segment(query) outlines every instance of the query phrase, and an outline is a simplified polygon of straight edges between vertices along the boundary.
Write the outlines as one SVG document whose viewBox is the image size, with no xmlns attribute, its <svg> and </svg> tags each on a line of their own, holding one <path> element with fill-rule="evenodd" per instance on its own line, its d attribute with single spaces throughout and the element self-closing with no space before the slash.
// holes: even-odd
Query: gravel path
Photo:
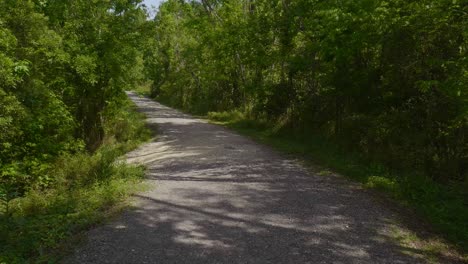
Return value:
<svg viewBox="0 0 468 264">
<path fill-rule="evenodd" d="M 67 263 L 277 263 L 421 263 L 420 259 L 401 253 L 404 249 L 391 239 L 394 215 L 353 184 L 339 177 L 314 175 L 294 161 L 268 148 L 219 126 L 213 125 L 129 92 L 130 97 L 147 116 L 149 124 L 157 127 L 158 139 L 128 154 L 128 161 L 148 166 L 147 177 L 154 189 L 136 196 L 136 208 L 124 213 L 119 219 L 90 231 L 87 244 L 76 251 Z"/>
</svg>

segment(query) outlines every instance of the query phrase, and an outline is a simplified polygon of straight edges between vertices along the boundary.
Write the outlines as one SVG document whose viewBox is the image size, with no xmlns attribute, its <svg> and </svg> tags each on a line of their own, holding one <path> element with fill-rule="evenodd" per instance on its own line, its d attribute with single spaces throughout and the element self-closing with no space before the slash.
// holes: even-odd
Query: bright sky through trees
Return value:
<svg viewBox="0 0 468 264">
<path fill-rule="evenodd" d="M 152 10 L 152 8 L 153 6 L 157 8 L 164 0 L 144 0 L 143 3 L 149 8 L 150 12 L 150 16 L 151 18 L 155 15 L 155 11 Z"/>
<path fill-rule="evenodd" d="M 144 0 L 143 3 L 149 7 L 150 7 L 154 6 L 157 7 L 165 0 Z"/>
</svg>

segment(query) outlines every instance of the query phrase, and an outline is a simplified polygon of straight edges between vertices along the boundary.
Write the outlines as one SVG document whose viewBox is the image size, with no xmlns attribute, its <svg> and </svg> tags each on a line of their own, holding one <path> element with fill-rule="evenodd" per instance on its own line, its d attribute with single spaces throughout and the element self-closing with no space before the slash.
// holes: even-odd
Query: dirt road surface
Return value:
<svg viewBox="0 0 468 264">
<path fill-rule="evenodd" d="M 135 209 L 129 210 L 116 220 L 90 231 L 87 244 L 77 250 L 67 263 L 253 263 L 314 263 L 422 263 L 421 259 L 401 253 L 405 249 L 392 239 L 395 215 L 355 185 L 340 177 L 319 175 L 309 171 L 286 156 L 217 125 L 210 124 L 132 93 L 127 94 L 147 116 L 150 127 L 157 127 L 157 140 L 148 143 L 127 155 L 129 162 L 147 165 L 147 179 L 151 186 L 151 190 L 135 196 Z"/>
</svg>

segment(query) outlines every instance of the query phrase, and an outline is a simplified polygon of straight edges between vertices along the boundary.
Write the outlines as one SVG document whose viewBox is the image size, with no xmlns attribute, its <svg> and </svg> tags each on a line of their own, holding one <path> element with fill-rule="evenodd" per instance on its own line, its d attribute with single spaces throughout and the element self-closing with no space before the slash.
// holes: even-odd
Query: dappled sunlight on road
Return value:
<svg viewBox="0 0 468 264">
<path fill-rule="evenodd" d="M 101 248 L 100 255 L 104 254 L 109 263 L 344 263 L 418 263 L 417 253 L 411 256 L 401 253 L 408 248 L 402 248 L 391 239 L 391 229 L 393 225 L 393 214 L 375 203 L 370 197 L 354 185 L 338 177 L 313 175 L 294 161 L 252 141 L 218 126 L 212 125 L 161 105 L 150 100 L 129 94 L 147 116 L 149 125 L 157 125 L 157 139 L 126 155 L 129 162 L 147 165 L 147 180 L 153 184 L 155 189 L 135 196 L 138 201 L 134 210 L 127 212 L 118 220 L 90 233 L 90 243 L 76 259 L 89 263 L 93 263 L 93 248 Z"/>
</svg>

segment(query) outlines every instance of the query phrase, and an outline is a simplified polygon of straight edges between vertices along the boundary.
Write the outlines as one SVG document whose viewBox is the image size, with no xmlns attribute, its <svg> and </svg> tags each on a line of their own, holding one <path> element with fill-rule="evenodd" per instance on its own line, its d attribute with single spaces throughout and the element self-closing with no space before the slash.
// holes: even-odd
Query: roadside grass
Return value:
<svg viewBox="0 0 468 264">
<path fill-rule="evenodd" d="M 0 215 L 0 263 L 56 263 L 69 252 L 73 244 L 78 241 L 81 233 L 113 216 L 123 208 L 127 206 L 123 201 L 133 193 L 143 189 L 142 179 L 144 174 L 144 167 L 129 165 L 118 158 L 122 155 L 150 138 L 151 132 L 145 126 L 143 115 L 136 112 L 135 108 L 131 102 L 127 100 L 124 107 L 110 107 L 105 127 L 108 137 L 102 147 L 93 154 L 82 152 L 71 154 L 65 154 L 56 160 L 48 174 L 54 178 L 54 183 L 46 189 L 38 189 L 30 190 L 24 197 L 15 199 L 10 202 L 8 212 L 3 211 Z"/>
<path fill-rule="evenodd" d="M 223 125 L 262 143 L 269 145 L 280 151 L 295 155 L 308 164 L 323 168 L 318 174 L 326 175 L 332 173 L 326 168 L 359 182 L 366 188 L 373 190 L 388 201 L 396 201 L 395 205 L 418 216 L 416 221 L 425 222 L 423 229 L 430 228 L 432 233 L 440 234 L 443 239 L 438 236 L 429 235 L 423 230 L 424 235 L 414 234 L 409 235 L 395 234 L 395 238 L 409 246 L 417 244 L 430 259 L 450 259 L 462 262 L 468 260 L 468 192 L 466 188 L 454 186 L 443 186 L 421 175 L 411 174 L 407 172 L 393 173 L 380 164 L 369 164 L 355 154 L 342 152 L 334 143 L 319 135 L 299 136 L 287 131 L 277 132 L 276 128 L 269 125 L 265 122 L 250 119 L 237 110 L 230 112 L 209 112 L 207 118 L 213 123 Z"/>
</svg>

